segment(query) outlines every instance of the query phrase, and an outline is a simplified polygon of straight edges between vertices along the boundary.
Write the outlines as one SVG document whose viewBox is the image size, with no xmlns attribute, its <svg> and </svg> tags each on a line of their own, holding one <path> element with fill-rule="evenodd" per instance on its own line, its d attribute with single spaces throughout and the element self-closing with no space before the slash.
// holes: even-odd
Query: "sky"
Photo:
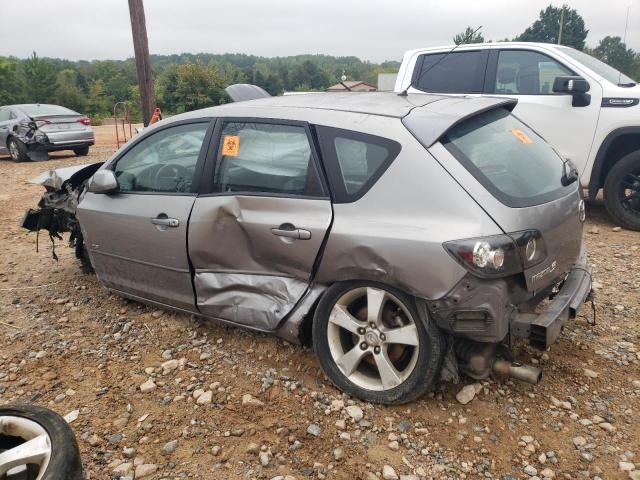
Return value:
<svg viewBox="0 0 640 480">
<path fill-rule="evenodd" d="M 244 53 L 270 57 L 303 54 L 353 55 L 368 61 L 400 60 L 404 51 L 414 48 L 452 44 L 452 36 L 470 26 L 481 26 L 485 39 L 497 40 L 514 37 L 531 24 L 549 3 L 559 7 L 563 2 L 543 0 L 328 0 L 144 0 L 150 52 L 154 54 L 205 53 Z M 24 58 L 35 51 L 41 56 L 71 59 L 123 59 L 134 56 L 127 0 L 20 0 L 18 7 L 10 9 L 11 22 L 3 22 L 0 31 L 0 56 L 10 55 Z M 624 36 L 626 9 L 630 7 L 626 45 L 640 51 L 640 0 L 564 0 L 582 15 L 589 30 L 587 45 L 594 46 L 606 35 Z"/>
</svg>

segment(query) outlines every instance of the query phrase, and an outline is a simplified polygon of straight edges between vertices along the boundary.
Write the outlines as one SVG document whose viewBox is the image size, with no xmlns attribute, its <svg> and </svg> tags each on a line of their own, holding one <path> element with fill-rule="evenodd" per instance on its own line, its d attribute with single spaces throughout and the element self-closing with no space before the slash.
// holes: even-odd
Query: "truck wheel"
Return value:
<svg viewBox="0 0 640 480">
<path fill-rule="evenodd" d="M 374 282 L 350 281 L 333 284 L 324 294 L 316 310 L 313 322 L 313 345 L 320 364 L 329 379 L 342 391 L 366 401 L 388 404 L 401 404 L 419 398 L 432 386 L 440 370 L 445 348 L 444 336 L 425 314 L 421 316 L 413 298 L 391 287 Z"/>
<path fill-rule="evenodd" d="M 73 149 L 74 152 L 76 156 L 87 156 L 89 152 L 90 147 L 88 146 L 84 146 L 82 147 L 78 147 Z"/>
<path fill-rule="evenodd" d="M 65 420 L 53 411 L 38 406 L 22 404 L 0 406 L 0 478 L 18 478 L 28 480 L 81 480 L 83 476 L 80 454 L 74 434 Z"/>
<path fill-rule="evenodd" d="M 605 205 L 609 213 L 618 224 L 628 229 L 633 230 L 640 231 L 640 151 L 636 151 L 626 155 L 615 164 L 609 172 L 606 178 L 604 186 L 604 199 Z"/>
<path fill-rule="evenodd" d="M 25 144 L 19 140 L 14 138 L 8 139 L 7 145 L 11 158 L 16 162 L 24 162 L 29 160 L 27 152 L 27 148 Z"/>
</svg>

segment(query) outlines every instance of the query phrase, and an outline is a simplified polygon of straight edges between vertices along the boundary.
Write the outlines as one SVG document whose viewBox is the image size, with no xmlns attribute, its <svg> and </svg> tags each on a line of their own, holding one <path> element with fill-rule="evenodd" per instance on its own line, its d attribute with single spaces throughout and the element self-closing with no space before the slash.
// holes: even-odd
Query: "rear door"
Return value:
<svg viewBox="0 0 640 480">
<path fill-rule="evenodd" d="M 486 93 L 490 96 L 516 98 L 518 102 L 513 113 L 530 126 L 557 149 L 563 157 L 571 160 L 582 169 L 587 163 L 598 119 L 602 97 L 602 90 L 598 82 L 590 82 L 590 104 L 585 106 L 572 106 L 572 95 L 558 94 L 552 91 L 554 79 L 559 76 L 577 75 L 570 68 L 557 59 L 544 52 L 521 49 L 495 49 L 491 51 L 487 78 Z"/>
<path fill-rule="evenodd" d="M 273 330 L 303 296 L 311 281 L 315 263 L 332 220 L 332 207 L 309 128 L 305 123 L 271 120 L 241 119 L 221 119 L 216 129 L 217 144 L 214 162 L 207 168 L 202 193 L 196 200 L 191 217 L 189 231 L 189 253 L 195 272 L 194 282 L 198 307 L 202 314 L 264 330 Z"/>
<path fill-rule="evenodd" d="M 0 107 L 0 153 L 5 153 L 8 151 L 6 145 L 6 140 L 9 132 L 10 124 L 11 110 L 7 107 Z"/>
<path fill-rule="evenodd" d="M 187 251 L 187 230 L 189 217 L 195 200 L 208 145 L 212 132 L 212 122 L 208 119 L 175 123 L 156 128 L 125 150 L 108 168 L 113 169 L 118 181 L 118 191 L 108 194 L 87 193 L 78 208 L 78 215 L 93 266 L 99 279 L 108 287 L 128 295 L 167 304 L 191 311 L 196 310 Z"/>
</svg>

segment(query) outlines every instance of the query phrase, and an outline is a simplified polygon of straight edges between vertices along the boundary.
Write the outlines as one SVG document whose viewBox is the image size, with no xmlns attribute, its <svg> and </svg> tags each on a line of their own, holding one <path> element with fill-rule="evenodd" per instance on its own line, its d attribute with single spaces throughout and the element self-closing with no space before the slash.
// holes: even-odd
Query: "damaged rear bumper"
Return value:
<svg viewBox="0 0 640 480">
<path fill-rule="evenodd" d="M 554 293 L 553 285 L 540 292 L 529 292 L 523 280 L 516 276 L 497 279 L 481 279 L 469 274 L 458 283 L 454 289 L 441 299 L 426 302 L 433 319 L 439 327 L 455 336 L 486 343 L 514 342 L 525 338 L 535 348 L 545 349 L 555 342 L 568 319 L 575 317 L 577 310 L 587 299 L 591 290 L 591 271 L 587 264 L 586 251 L 583 249 L 575 263 L 558 286 L 560 290 Z M 544 307 L 540 304 L 552 297 Z"/>
<path fill-rule="evenodd" d="M 511 335 L 513 339 L 523 338 L 528 339 L 531 346 L 544 350 L 557 340 L 563 327 L 570 318 L 575 318 L 578 309 L 587 299 L 591 291 L 591 270 L 587 263 L 587 252 L 583 249 L 578 260 L 571 269 L 558 292 L 553 299 L 539 315 L 515 312 L 511 320 Z"/>
</svg>

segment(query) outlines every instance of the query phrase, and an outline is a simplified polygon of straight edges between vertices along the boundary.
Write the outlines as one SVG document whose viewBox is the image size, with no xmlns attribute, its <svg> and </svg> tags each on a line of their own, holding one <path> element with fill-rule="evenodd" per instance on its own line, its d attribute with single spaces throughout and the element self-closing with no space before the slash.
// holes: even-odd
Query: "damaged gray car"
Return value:
<svg viewBox="0 0 640 480">
<path fill-rule="evenodd" d="M 94 135 L 89 118 L 63 106 L 44 104 L 23 104 L 0 107 L 0 155 L 8 153 L 15 162 L 21 162 L 31 160 L 48 160 L 48 152 L 66 150 L 71 150 L 78 156 L 88 156 L 90 146 L 94 144 Z"/>
<path fill-rule="evenodd" d="M 449 379 L 460 371 L 472 377 L 510 376 L 537 384 L 541 371 L 513 361 L 510 347 L 523 341 L 543 350 L 551 345 L 591 292 L 591 277 L 581 239 L 585 212 L 576 172 L 538 135 L 512 115 L 514 100 L 383 93 L 341 93 L 264 98 L 181 114 L 149 127 L 105 162 L 74 171 L 47 174 L 40 180 L 48 190 L 38 209 L 27 212 L 22 225 L 31 230 L 46 229 L 53 236 L 69 230 L 79 258 L 87 255 L 101 283 L 121 296 L 274 334 L 294 342 L 312 344 L 324 372 L 339 389 L 365 400 L 392 404 L 413 401 L 433 386 L 441 374 Z"/>
</svg>

